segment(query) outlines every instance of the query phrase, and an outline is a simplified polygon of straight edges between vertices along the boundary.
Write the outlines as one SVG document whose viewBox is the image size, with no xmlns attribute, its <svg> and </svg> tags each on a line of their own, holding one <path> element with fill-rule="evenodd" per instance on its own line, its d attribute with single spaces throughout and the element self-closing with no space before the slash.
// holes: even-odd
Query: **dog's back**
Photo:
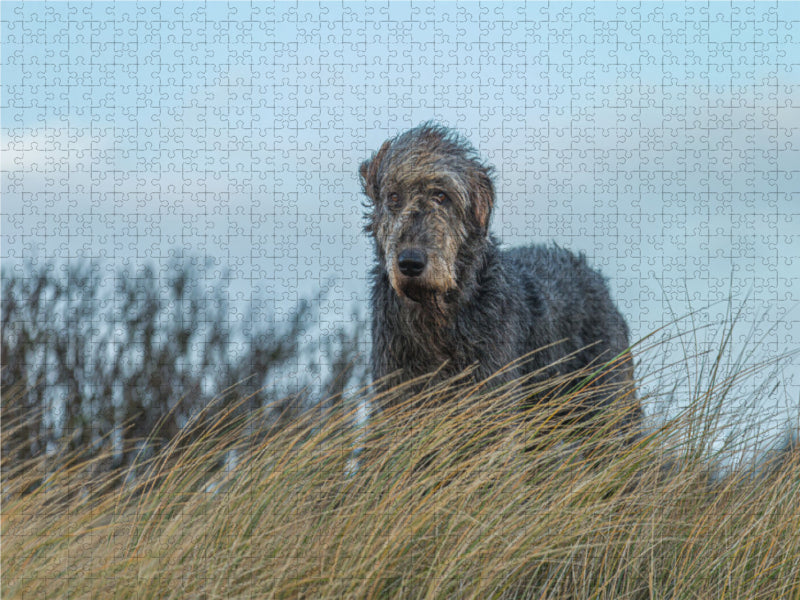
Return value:
<svg viewBox="0 0 800 600">
<path fill-rule="evenodd" d="M 509 249 L 500 254 L 504 268 L 524 291 L 528 315 L 523 345 L 519 350 L 520 355 L 539 349 L 520 369 L 526 374 L 544 369 L 539 379 L 554 378 L 572 373 L 580 373 L 573 383 L 593 372 L 598 373 L 587 385 L 593 390 L 588 394 L 587 409 L 598 409 L 621 397 L 634 409 L 624 419 L 628 426 L 642 419 L 633 384 L 633 365 L 629 350 L 629 332 L 624 319 L 615 306 L 604 278 L 598 271 L 590 267 L 582 254 L 578 255 L 557 246 L 536 245 Z"/>
</svg>

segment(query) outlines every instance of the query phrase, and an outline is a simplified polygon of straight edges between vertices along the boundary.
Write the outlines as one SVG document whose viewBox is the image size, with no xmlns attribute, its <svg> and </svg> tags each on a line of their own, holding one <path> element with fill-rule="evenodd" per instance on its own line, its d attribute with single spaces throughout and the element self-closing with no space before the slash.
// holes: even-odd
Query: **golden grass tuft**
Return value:
<svg viewBox="0 0 800 600">
<path fill-rule="evenodd" d="M 43 458 L 23 465 L 4 464 L 2 519 L 2 598 L 632 598 L 800 598 L 800 457 L 793 446 L 776 455 L 774 464 L 756 473 L 737 457 L 696 451 L 711 446 L 717 422 L 703 393 L 684 411 L 629 447 L 609 442 L 610 431 L 551 427 L 554 414 L 576 392 L 567 390 L 532 411 L 519 412 L 519 397 L 530 390 L 514 385 L 495 390 L 456 379 L 411 395 L 402 387 L 387 393 L 408 397 L 405 405 L 377 414 L 360 426 L 356 407 L 310 411 L 289 427 L 267 432 L 254 414 L 243 419 L 234 408 L 190 439 L 189 430 L 162 453 L 136 465 L 135 473 L 108 473 L 76 457 Z"/>
</svg>

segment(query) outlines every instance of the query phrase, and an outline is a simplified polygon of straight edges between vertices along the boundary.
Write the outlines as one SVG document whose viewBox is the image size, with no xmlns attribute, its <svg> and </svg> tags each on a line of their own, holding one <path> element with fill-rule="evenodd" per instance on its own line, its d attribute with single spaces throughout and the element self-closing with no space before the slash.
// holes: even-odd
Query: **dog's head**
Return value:
<svg viewBox="0 0 800 600">
<path fill-rule="evenodd" d="M 486 239 L 494 198 L 491 168 L 481 162 L 476 152 L 466 140 L 454 132 L 436 124 L 426 123 L 385 142 L 377 152 L 359 167 L 364 192 L 369 198 L 366 229 L 375 239 L 379 257 L 393 288 L 400 297 L 423 303 L 433 295 L 439 304 L 443 295 L 459 287 L 457 261 L 482 248 Z"/>
</svg>

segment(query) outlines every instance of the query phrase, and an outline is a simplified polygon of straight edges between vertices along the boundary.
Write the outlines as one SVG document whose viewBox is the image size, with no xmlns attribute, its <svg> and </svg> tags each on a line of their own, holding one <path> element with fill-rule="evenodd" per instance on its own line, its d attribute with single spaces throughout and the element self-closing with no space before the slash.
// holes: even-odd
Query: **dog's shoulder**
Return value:
<svg viewBox="0 0 800 600">
<path fill-rule="evenodd" d="M 584 253 L 577 253 L 554 244 L 547 245 L 538 244 L 529 246 L 515 247 L 502 251 L 502 260 L 511 277 L 517 280 L 528 296 L 529 303 L 545 303 L 554 309 L 567 311 L 578 310 L 594 311 L 611 303 L 608 282 L 601 273 L 590 265 Z"/>
</svg>

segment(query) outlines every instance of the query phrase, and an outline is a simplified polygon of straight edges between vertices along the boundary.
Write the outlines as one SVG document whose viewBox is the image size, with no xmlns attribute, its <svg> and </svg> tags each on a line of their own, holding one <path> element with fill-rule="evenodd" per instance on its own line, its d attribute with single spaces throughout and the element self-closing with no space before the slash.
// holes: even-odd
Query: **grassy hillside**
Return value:
<svg viewBox="0 0 800 600">
<path fill-rule="evenodd" d="M 107 457 L 52 456 L 25 464 L 4 464 L 2 523 L 2 598 L 528 598 L 800 598 L 800 455 L 792 444 L 759 459 L 758 469 L 748 460 L 747 444 L 719 447 L 719 405 L 713 401 L 722 376 L 711 378 L 682 411 L 628 448 L 614 443 L 607 420 L 590 429 L 553 428 L 556 407 L 577 399 L 581 392 L 562 390 L 528 413 L 517 410 L 519 397 L 530 392 L 521 386 L 498 389 L 452 381 L 415 394 L 401 388 L 390 391 L 409 399 L 402 407 L 375 415 L 365 427 L 354 404 L 333 403 L 283 428 L 269 432 L 233 406 L 210 424 L 199 414 L 195 425 L 157 454 L 120 473 L 92 467 Z M 14 402 L 14 393 L 5 393 L 4 403 Z"/>
</svg>

